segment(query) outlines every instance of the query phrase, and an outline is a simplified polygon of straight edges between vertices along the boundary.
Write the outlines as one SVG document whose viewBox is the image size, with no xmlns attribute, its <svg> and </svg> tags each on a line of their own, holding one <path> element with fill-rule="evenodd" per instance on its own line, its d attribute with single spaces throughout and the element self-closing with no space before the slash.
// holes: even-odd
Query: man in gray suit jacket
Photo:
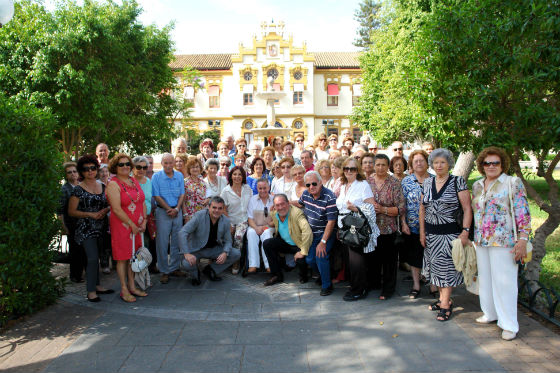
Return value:
<svg viewBox="0 0 560 373">
<path fill-rule="evenodd" d="M 240 258 L 240 251 L 232 246 L 232 238 L 230 228 L 230 219 L 223 214 L 225 209 L 225 202 L 221 197 L 215 196 L 210 199 L 209 208 L 196 212 L 186 225 L 179 231 L 179 242 L 180 252 L 183 256 L 181 264 L 185 271 L 189 272 L 191 276 L 193 286 L 200 286 L 200 273 L 198 269 L 198 263 L 199 259 L 204 258 L 210 259 L 214 262 L 205 267 L 202 272 L 209 277 L 210 281 L 220 281 L 223 279 L 217 275 L 230 266 Z"/>
</svg>

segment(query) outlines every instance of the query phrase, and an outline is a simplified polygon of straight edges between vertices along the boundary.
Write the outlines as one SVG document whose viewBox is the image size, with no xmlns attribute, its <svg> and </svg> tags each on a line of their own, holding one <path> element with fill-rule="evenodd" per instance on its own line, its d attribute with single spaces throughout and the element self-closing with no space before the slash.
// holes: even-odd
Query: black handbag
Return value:
<svg viewBox="0 0 560 373">
<path fill-rule="evenodd" d="M 342 223 L 342 228 L 340 228 L 339 235 L 340 241 L 354 251 L 359 253 L 363 253 L 363 249 L 368 245 L 370 236 L 372 232 L 371 228 L 366 217 L 358 207 L 358 213 L 349 213 L 344 216 L 341 221 Z"/>
<path fill-rule="evenodd" d="M 405 238 L 400 228 L 400 225 L 399 216 L 397 216 L 397 230 L 395 233 L 394 246 L 398 247 L 405 244 Z"/>
<path fill-rule="evenodd" d="M 457 177 L 453 176 L 450 176 L 454 178 L 455 189 L 458 203 L 459 203 L 458 209 L 454 211 L 453 216 L 460 232 L 464 231 L 463 230 L 463 224 L 464 212 L 462 208 L 458 193 L 457 181 Z M 469 240 L 474 241 L 474 216 L 471 220 L 471 224 L 469 228 L 468 236 Z"/>
</svg>

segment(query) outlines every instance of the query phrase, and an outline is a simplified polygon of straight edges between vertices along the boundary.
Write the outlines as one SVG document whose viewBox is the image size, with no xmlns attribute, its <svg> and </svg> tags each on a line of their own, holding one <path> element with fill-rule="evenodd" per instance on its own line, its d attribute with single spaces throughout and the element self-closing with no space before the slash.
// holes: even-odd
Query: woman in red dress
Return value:
<svg viewBox="0 0 560 373">
<path fill-rule="evenodd" d="M 146 230 L 146 208 L 144 202 L 145 196 L 138 182 L 130 176 L 132 161 L 128 155 L 122 154 L 117 154 L 110 160 L 109 171 L 116 176 L 111 179 L 107 188 L 107 195 L 111 208 L 110 223 L 113 258 L 117 261 L 117 272 L 121 285 L 121 291 L 120 296 L 122 300 L 129 303 L 137 301 L 134 295 L 144 297 L 147 293 L 136 288 L 130 262 L 132 255 L 132 235 L 135 234 L 135 252 L 141 245 L 141 234 Z"/>
</svg>

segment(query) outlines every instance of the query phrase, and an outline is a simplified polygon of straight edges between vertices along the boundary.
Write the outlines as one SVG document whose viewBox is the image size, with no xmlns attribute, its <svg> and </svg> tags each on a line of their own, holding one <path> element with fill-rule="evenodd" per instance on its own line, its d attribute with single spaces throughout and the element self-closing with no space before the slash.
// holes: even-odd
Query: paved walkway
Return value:
<svg viewBox="0 0 560 373">
<path fill-rule="evenodd" d="M 404 273 L 400 272 L 399 292 L 385 303 L 377 299 L 378 292 L 373 292 L 367 299 L 352 303 L 342 302 L 345 286 L 338 283 L 334 294 L 328 297 L 319 297 L 319 288 L 312 283 L 300 285 L 295 274 L 287 274 L 285 283 L 268 289 L 262 286 L 265 274 L 247 277 L 225 275 L 224 281 L 217 283 L 205 282 L 199 287 L 192 287 L 189 280 L 172 278 L 169 284 L 161 286 L 156 275 L 148 296 L 131 305 L 121 301 L 117 294 L 102 296 L 103 301 L 96 304 L 84 301 L 85 291 L 83 284 L 69 286 L 67 295 L 57 304 L 8 330 L 0 339 L 0 371 L 89 372 L 306 372 L 310 371 L 341 372 L 503 372 L 507 371 L 538 372 L 560 372 L 560 337 L 520 312 L 521 334 L 512 342 L 501 341 L 499 328 L 495 325 L 477 325 L 473 320 L 479 316 L 477 298 L 458 289 L 454 297 L 456 308 L 452 319 L 444 324 L 435 320 L 435 313 L 427 310 L 432 297 L 411 300 L 406 296 L 411 283 L 402 281 Z M 118 289 L 117 277 L 113 274 L 102 278 L 105 285 Z"/>
</svg>

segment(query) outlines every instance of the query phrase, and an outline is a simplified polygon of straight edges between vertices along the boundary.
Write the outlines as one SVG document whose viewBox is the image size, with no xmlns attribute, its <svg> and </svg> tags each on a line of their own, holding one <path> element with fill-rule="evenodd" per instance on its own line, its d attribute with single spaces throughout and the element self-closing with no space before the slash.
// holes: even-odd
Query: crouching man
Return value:
<svg viewBox="0 0 560 373">
<path fill-rule="evenodd" d="M 298 208 L 290 205 L 288 198 L 285 194 L 276 194 L 273 200 L 275 212 L 272 215 L 275 227 L 275 236 L 264 241 L 263 245 L 269 264 L 271 272 L 271 278 L 265 282 L 264 286 L 270 286 L 283 281 L 283 275 L 281 267 L 280 253 L 289 254 L 294 254 L 294 258 L 299 269 L 300 282 L 303 283 L 307 282 L 307 265 L 305 259 L 313 240 L 313 236 L 311 228 L 302 211 Z"/>
<path fill-rule="evenodd" d="M 225 210 L 225 202 L 220 196 L 215 196 L 210 199 L 208 208 L 197 212 L 181 230 L 179 233 L 179 242 L 180 252 L 183 256 L 181 263 L 182 268 L 189 273 L 192 280 L 192 285 L 196 286 L 200 285 L 200 272 L 198 266 L 198 261 L 202 258 L 211 259 L 212 263 L 205 267 L 202 271 L 211 281 L 220 281 L 223 279 L 217 275 L 230 266 L 239 259 L 240 253 L 238 249 L 232 247 L 232 239 L 230 229 L 230 220 L 223 214 Z"/>
</svg>

